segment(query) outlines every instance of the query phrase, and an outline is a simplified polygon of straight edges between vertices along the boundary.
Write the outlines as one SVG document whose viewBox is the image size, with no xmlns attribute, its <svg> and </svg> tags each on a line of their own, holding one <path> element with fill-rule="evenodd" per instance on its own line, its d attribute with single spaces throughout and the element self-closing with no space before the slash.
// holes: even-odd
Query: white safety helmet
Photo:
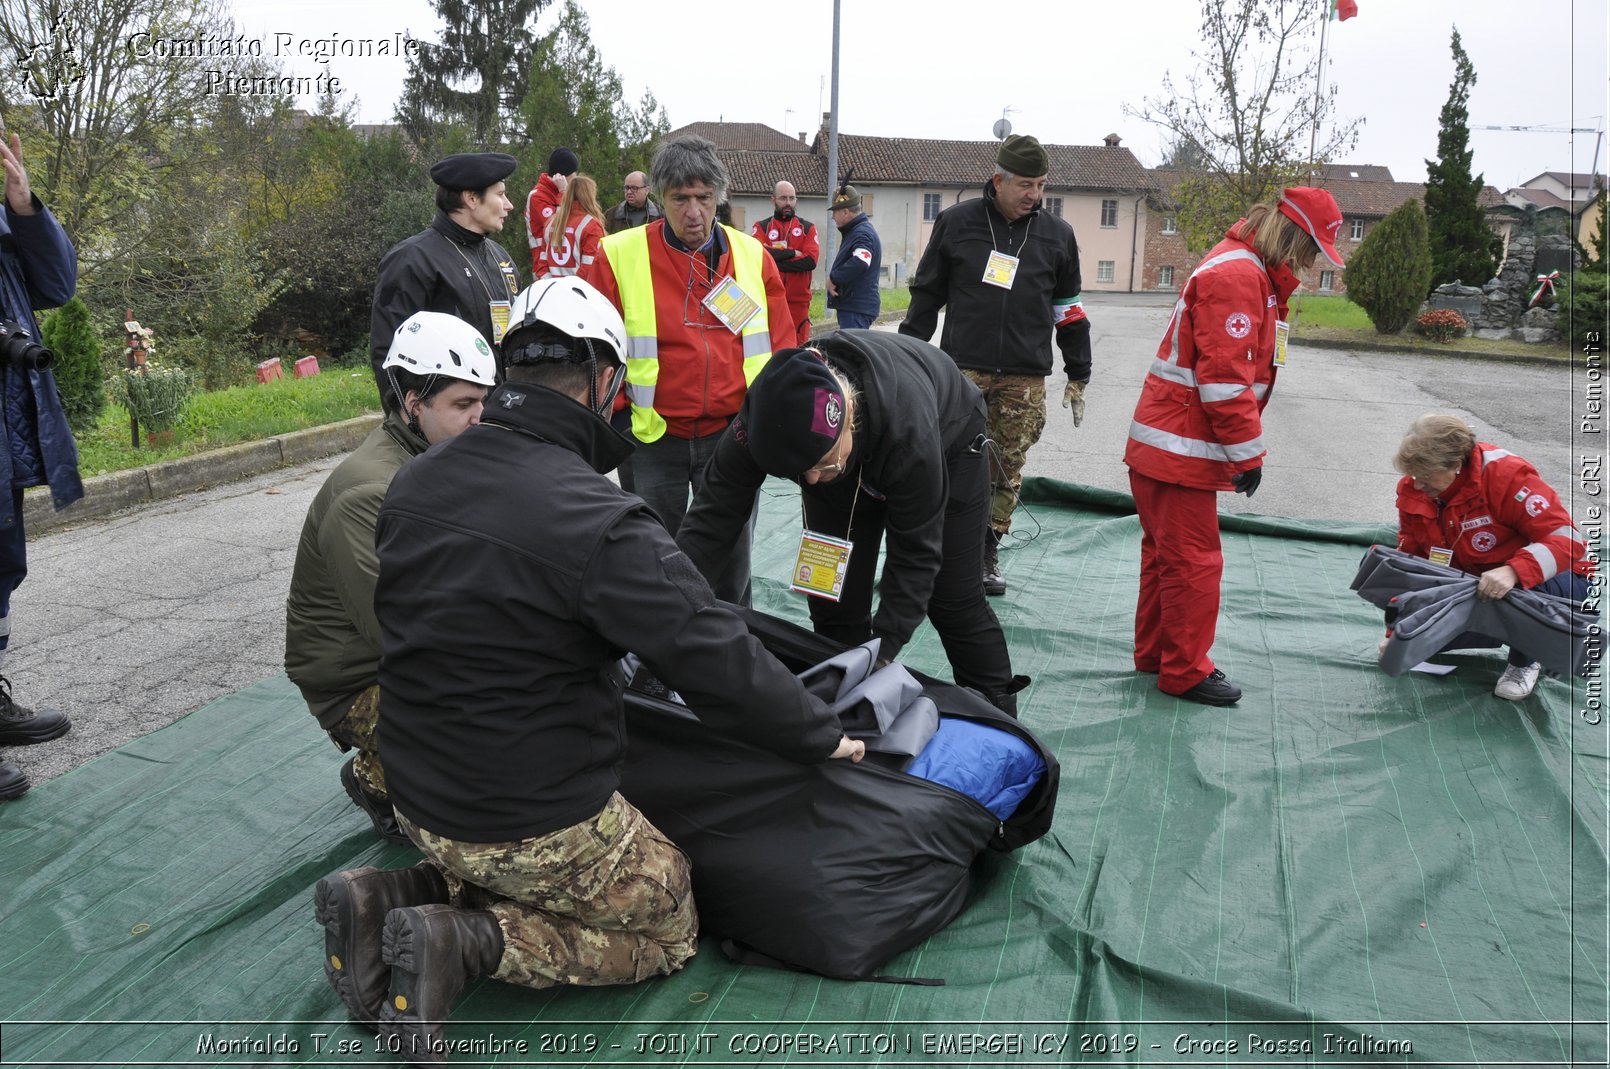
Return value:
<svg viewBox="0 0 1610 1069">
<path fill-rule="evenodd" d="M 450 314 L 430 311 L 421 311 L 413 314 L 398 327 L 382 366 L 384 371 L 399 369 L 421 377 L 444 376 L 462 380 L 490 388 L 495 385 L 497 365 L 490 346 L 478 330 L 463 320 Z"/>
<path fill-rule="evenodd" d="M 625 377 L 626 335 L 623 319 L 613 304 L 589 283 L 573 276 L 540 279 L 520 293 L 513 302 L 503 348 L 505 364 L 511 366 L 552 360 L 588 365 L 595 383 L 598 358 L 603 356 L 617 367 L 602 397 L 590 386 L 588 407 L 605 416 Z"/>
<path fill-rule="evenodd" d="M 572 338 L 600 341 L 609 346 L 617 363 L 625 362 L 626 334 L 622 317 L 613 304 L 592 285 L 575 276 L 542 279 L 523 290 L 513 301 L 506 339 L 513 339 L 523 330 L 545 324 Z M 531 359 L 554 358 L 532 354 Z M 517 344 L 506 348 L 520 348 Z"/>
</svg>

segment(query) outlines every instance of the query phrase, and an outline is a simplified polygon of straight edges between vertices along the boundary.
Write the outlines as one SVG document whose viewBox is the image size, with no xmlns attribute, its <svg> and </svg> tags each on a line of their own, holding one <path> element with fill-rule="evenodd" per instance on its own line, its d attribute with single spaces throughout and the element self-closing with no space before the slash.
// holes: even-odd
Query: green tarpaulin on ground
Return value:
<svg viewBox="0 0 1610 1069">
<path fill-rule="evenodd" d="M 944 978 L 938 987 L 843 982 L 729 963 L 709 944 L 683 973 L 633 987 L 535 991 L 478 981 L 447 1028 L 455 1064 L 594 1065 L 959 1065 L 1399 1063 L 1604 1066 L 1607 1047 L 1607 726 L 1587 723 L 1601 692 L 1550 678 L 1520 704 L 1491 696 L 1502 654 L 1448 656 L 1454 675 L 1388 678 L 1373 665 L 1380 620 L 1348 587 L 1364 545 L 1389 533 L 1360 526 L 1258 519 L 1227 520 L 1225 597 L 1215 656 L 1247 691 L 1238 708 L 1217 710 L 1168 699 L 1129 664 L 1140 531 L 1122 496 L 1035 482 L 1004 562 L 1012 593 L 995 601 L 1019 670 L 1035 677 L 1021 715 L 1059 757 L 1064 771 L 1056 823 L 1050 835 L 1013 855 L 985 857 L 977 896 L 949 928 L 889 965 L 890 974 Z M 0 1065 L 394 1064 L 371 1035 L 350 1024 L 321 973 L 322 934 L 310 908 L 315 880 L 342 867 L 411 864 L 412 850 L 379 845 L 336 781 L 340 760 L 283 676 L 253 685 L 0 807 Z M 774 483 L 756 542 L 757 607 L 803 621 L 803 604 L 781 583 L 797 539 L 797 505 Z M 949 677 L 938 641 L 926 627 L 906 651 L 914 666 Z"/>
</svg>

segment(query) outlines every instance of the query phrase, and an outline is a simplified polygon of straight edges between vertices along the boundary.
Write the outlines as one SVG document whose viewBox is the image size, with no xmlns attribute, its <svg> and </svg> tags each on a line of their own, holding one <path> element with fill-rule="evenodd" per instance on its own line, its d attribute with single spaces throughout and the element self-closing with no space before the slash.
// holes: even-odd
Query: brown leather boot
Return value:
<svg viewBox="0 0 1610 1069">
<path fill-rule="evenodd" d="M 427 862 L 406 869 L 382 870 L 367 866 L 322 878 L 315 887 L 315 914 L 325 933 L 325 975 L 355 1020 L 374 1027 L 390 984 L 389 970 L 382 959 L 382 932 L 388 912 L 398 907 L 448 902 L 448 890 L 439 870 Z"/>
<path fill-rule="evenodd" d="M 504 950 L 503 935 L 495 917 L 490 911 L 469 911 L 445 905 L 425 905 L 391 910 L 387 917 L 383 935 L 383 958 L 391 967 L 391 991 L 380 1009 L 379 1024 L 383 1045 L 412 1064 L 444 1064 L 447 1060 L 442 1038 L 443 1026 L 467 981 L 496 971 Z"/>
</svg>

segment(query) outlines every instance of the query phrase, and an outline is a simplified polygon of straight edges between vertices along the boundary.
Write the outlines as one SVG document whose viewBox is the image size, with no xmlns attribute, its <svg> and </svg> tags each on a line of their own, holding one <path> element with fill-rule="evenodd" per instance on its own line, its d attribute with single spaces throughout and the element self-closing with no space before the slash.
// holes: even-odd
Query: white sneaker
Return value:
<svg viewBox="0 0 1610 1069">
<path fill-rule="evenodd" d="M 1527 697 L 1534 691 L 1540 672 L 1540 665 L 1536 661 L 1524 666 L 1508 666 L 1496 684 L 1494 691 L 1495 696 L 1505 700 L 1518 701 Z"/>
</svg>

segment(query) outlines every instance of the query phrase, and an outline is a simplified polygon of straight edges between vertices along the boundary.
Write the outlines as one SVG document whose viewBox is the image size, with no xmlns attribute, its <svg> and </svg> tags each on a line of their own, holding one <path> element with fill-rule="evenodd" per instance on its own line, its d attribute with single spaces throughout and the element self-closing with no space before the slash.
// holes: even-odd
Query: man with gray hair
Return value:
<svg viewBox="0 0 1610 1069">
<path fill-rule="evenodd" d="M 1009 531 L 1027 451 L 1039 438 L 1045 423 L 1046 378 L 1051 374 L 1053 334 L 1067 375 L 1062 403 L 1079 427 L 1085 411 L 1084 391 L 1091 374 L 1090 326 L 1082 307 L 1079 251 L 1072 227 L 1040 207 L 1050 168 L 1048 153 L 1034 137 L 1011 134 L 998 149 L 995 175 L 985 184 L 982 197 L 963 201 L 940 213 L 910 286 L 911 302 L 899 332 L 929 341 L 941 308 L 947 309 L 940 346 L 984 394 L 988 412 L 988 433 L 995 446 L 991 469 L 995 487 L 982 567 L 985 594 L 1003 595 L 1007 587 L 998 564 L 998 547 Z"/>
<path fill-rule="evenodd" d="M 740 231 L 716 223 L 716 207 L 726 199 L 729 177 L 711 141 L 686 135 L 660 144 L 652 160 L 650 182 L 664 210 L 664 219 L 607 236 L 583 276 L 620 309 L 628 336 L 626 393 L 637 448 L 628 461 L 630 484 L 674 535 L 682 523 L 692 493 L 698 493 L 709 456 L 741 404 L 750 383 L 776 350 L 795 347 L 796 337 L 781 274 L 762 244 Z M 744 548 L 729 561 L 717 589 L 748 590 L 750 533 L 739 541 Z"/>
</svg>

